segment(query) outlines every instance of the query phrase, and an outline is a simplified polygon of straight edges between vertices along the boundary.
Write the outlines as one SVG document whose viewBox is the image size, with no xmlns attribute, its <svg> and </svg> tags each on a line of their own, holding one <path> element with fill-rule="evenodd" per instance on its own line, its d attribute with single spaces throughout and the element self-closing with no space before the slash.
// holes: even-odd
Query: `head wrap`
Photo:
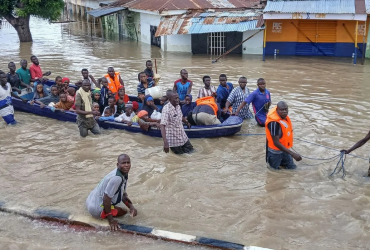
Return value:
<svg viewBox="0 0 370 250">
<path fill-rule="evenodd" d="M 186 94 L 185 97 L 190 97 L 190 101 L 192 101 L 192 95 L 190 94 Z"/>
<path fill-rule="evenodd" d="M 130 102 L 126 103 L 125 107 L 128 107 L 133 108 L 133 103 L 129 101 Z"/>
<path fill-rule="evenodd" d="M 150 96 L 146 99 L 147 103 L 149 101 L 154 101 L 153 97 L 151 96 Z"/>
<path fill-rule="evenodd" d="M 138 110 L 139 109 L 139 105 L 138 102 L 134 101 L 132 102 L 133 108 L 133 110 Z"/>
<path fill-rule="evenodd" d="M 148 115 L 148 112 L 144 110 L 142 110 L 138 113 L 138 117 L 141 118 L 146 115 Z"/>
<path fill-rule="evenodd" d="M 62 78 L 62 83 L 64 83 L 66 81 L 70 81 L 70 79 L 66 77 L 64 78 Z"/>
<path fill-rule="evenodd" d="M 100 89 L 96 88 L 91 92 L 95 95 L 96 94 L 100 94 Z"/>
</svg>

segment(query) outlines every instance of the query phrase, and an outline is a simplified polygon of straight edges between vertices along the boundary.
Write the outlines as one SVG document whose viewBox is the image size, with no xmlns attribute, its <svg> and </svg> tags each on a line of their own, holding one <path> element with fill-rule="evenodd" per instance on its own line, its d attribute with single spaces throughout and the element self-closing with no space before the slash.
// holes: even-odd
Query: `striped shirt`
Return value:
<svg viewBox="0 0 370 250">
<path fill-rule="evenodd" d="M 209 96 L 212 96 L 212 94 L 217 92 L 216 88 L 214 87 L 216 86 L 210 85 L 210 89 L 205 89 L 205 87 L 200 88 L 198 93 L 198 97 L 196 98 L 201 98 Z"/>
<path fill-rule="evenodd" d="M 227 100 L 233 105 L 232 108 L 232 112 L 235 113 L 242 102 L 248 97 L 250 93 L 248 88 L 246 86 L 245 89 L 245 93 L 239 86 L 235 88 L 234 88 L 230 94 Z M 240 117 L 243 119 L 249 119 L 253 118 L 253 114 L 250 112 L 249 107 L 250 106 L 246 105 L 240 110 L 239 114 L 239 118 Z"/>
</svg>

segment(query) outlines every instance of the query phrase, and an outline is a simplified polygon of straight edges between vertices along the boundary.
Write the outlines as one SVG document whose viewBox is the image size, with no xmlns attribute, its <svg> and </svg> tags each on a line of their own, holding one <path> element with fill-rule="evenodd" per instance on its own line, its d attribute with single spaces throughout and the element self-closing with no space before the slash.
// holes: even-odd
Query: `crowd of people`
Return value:
<svg viewBox="0 0 370 250">
<path fill-rule="evenodd" d="M 81 137 L 87 137 L 89 129 L 93 134 L 100 134 L 100 128 L 97 121 L 108 121 L 124 123 L 130 126 L 137 122 L 144 131 L 156 128 L 161 130 L 165 153 L 171 151 L 177 154 L 189 153 L 194 150 L 185 132 L 184 125 L 217 125 L 232 114 L 243 119 L 250 119 L 254 117 L 258 125 L 265 128 L 266 134 L 266 161 L 272 169 L 296 169 L 293 159 L 297 161 L 302 160 L 301 156 L 292 150 L 293 142 L 293 127 L 292 122 L 288 115 L 288 105 L 282 101 L 278 102 L 276 106 L 271 109 L 271 96 L 270 91 L 266 89 L 266 82 L 263 78 L 257 79 L 257 89 L 251 94 L 247 86 L 247 78 L 241 76 L 238 81 L 238 86 L 234 87 L 232 83 L 228 82 L 225 73 L 219 76 L 219 85 L 216 89 L 208 75 L 202 78 L 204 86 L 199 89 L 196 101 L 191 94 L 194 84 L 188 77 L 188 73 L 184 68 L 180 72 L 180 79 L 175 81 L 172 89 L 168 90 L 159 100 L 160 105 L 156 105 L 153 97 L 145 92 L 149 89 L 157 86 L 151 60 L 147 61 L 145 71 L 138 73 L 137 101 L 131 101 L 125 90 L 125 85 L 119 73 L 115 71 L 113 67 L 109 67 L 106 75 L 96 80 L 87 69 L 81 69 L 82 79 L 72 84 L 68 78 L 57 76 L 53 85 L 48 87 L 46 77 L 51 75 L 51 71 L 43 72 L 36 56 L 31 56 L 32 65 L 28 68 L 27 60 L 20 60 L 21 69 L 16 70 L 16 65 L 12 62 L 8 63 L 9 73 L 0 70 L 0 114 L 7 124 L 16 124 L 12 102 L 12 97 L 17 98 L 32 105 L 36 103 L 42 108 L 47 106 L 54 112 L 62 112 L 69 111 L 77 113 L 77 123 Z M 122 202 L 128 207 L 132 216 L 137 216 L 137 211 L 127 196 L 126 187 L 128 175 L 131 165 L 130 156 L 123 154 L 118 157 L 117 168 L 107 175 L 91 193 L 86 202 L 88 211 L 95 217 L 108 220 L 112 230 L 118 230 L 118 224 L 112 217 L 125 215 L 127 211 L 115 205 Z M 358 142 L 351 148 L 347 150 L 342 150 L 342 154 L 347 154 L 360 147 L 370 140 L 370 131 L 367 136 Z M 22 95 L 33 93 L 31 100 L 25 99 Z M 248 108 L 252 104 L 254 116 Z"/>
</svg>

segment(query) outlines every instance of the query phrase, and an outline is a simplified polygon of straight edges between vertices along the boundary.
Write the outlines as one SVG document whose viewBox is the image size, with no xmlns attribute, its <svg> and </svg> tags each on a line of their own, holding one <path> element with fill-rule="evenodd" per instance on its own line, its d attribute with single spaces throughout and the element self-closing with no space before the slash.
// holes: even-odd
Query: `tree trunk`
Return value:
<svg viewBox="0 0 370 250">
<path fill-rule="evenodd" d="M 32 36 L 29 25 L 30 17 L 30 15 L 26 16 L 28 17 L 19 17 L 15 18 L 14 16 L 5 16 L 5 19 L 14 27 L 18 34 L 20 42 L 32 42 Z"/>
</svg>

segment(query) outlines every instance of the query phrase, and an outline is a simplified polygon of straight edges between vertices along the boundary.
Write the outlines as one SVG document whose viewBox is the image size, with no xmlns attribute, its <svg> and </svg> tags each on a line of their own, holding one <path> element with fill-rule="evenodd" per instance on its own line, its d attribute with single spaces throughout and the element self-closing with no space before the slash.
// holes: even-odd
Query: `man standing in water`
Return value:
<svg viewBox="0 0 370 250">
<path fill-rule="evenodd" d="M 293 147 L 293 129 L 291 121 L 288 115 L 288 106 L 285 102 L 281 101 L 276 105 L 278 106 L 270 110 L 267 116 L 266 125 L 266 133 L 267 145 L 266 160 L 272 168 L 278 170 L 281 166 L 287 169 L 296 169 L 296 165 L 294 163 L 292 157 L 297 161 L 301 161 L 302 157 L 289 149 Z"/>
<path fill-rule="evenodd" d="M 252 103 L 256 121 L 259 126 L 264 127 L 266 119 L 267 113 L 271 104 L 271 97 L 270 93 L 266 88 L 266 83 L 264 79 L 260 77 L 257 81 L 257 86 L 258 88 L 247 97 L 240 105 L 235 113 L 235 115 L 239 115 L 240 110 L 247 104 L 248 105 L 247 107 Z"/>
<path fill-rule="evenodd" d="M 0 70 L 0 85 L 1 83 L 0 90 L 0 115 L 8 125 L 14 125 L 17 123 L 14 118 L 14 109 L 12 103 L 12 96 L 16 98 L 20 99 L 24 102 L 27 102 L 27 100 L 21 98 L 12 92 L 11 84 L 7 82 L 7 76 L 4 72 Z"/>
<path fill-rule="evenodd" d="M 88 129 L 94 134 L 100 134 L 100 128 L 96 121 L 95 122 L 94 116 L 100 116 L 100 112 L 94 111 L 92 107 L 91 88 L 91 84 L 89 80 L 85 79 L 82 83 L 82 87 L 77 91 L 75 101 L 75 107 L 77 115 L 77 123 L 80 133 L 81 137 L 86 137 L 88 134 Z"/>
<path fill-rule="evenodd" d="M 181 78 L 175 81 L 174 84 L 173 90 L 177 92 L 179 96 L 180 100 L 181 103 L 185 103 L 185 97 L 187 94 L 191 94 L 193 83 L 191 80 L 188 80 L 188 72 L 184 69 L 183 68 L 180 72 L 180 74 Z"/>
<path fill-rule="evenodd" d="M 90 194 L 87 199 L 86 204 L 87 209 L 93 217 L 98 218 L 107 219 L 109 223 L 111 230 L 115 231 L 119 229 L 119 226 L 117 221 L 112 218 L 114 217 L 119 217 L 124 215 L 128 212 L 126 210 L 116 205 L 122 202 L 129 208 L 131 217 L 135 217 L 137 215 L 137 211 L 133 205 L 126 192 L 126 189 L 129 170 L 130 172 L 131 164 L 130 157 L 126 154 L 121 154 L 117 160 L 117 168 L 112 171 L 102 179 L 99 183 Z"/>
<path fill-rule="evenodd" d="M 362 146 L 370 140 L 370 130 L 367 135 L 362 139 L 356 143 L 356 144 L 349 149 L 347 150 L 341 150 L 342 153 L 348 154 L 355 150 L 356 149 Z M 369 164 L 368 175 L 370 178 L 370 157 L 369 160 Z"/>
<path fill-rule="evenodd" d="M 183 116 L 179 103 L 180 103 L 179 96 L 175 91 L 170 91 L 167 95 L 169 99 L 169 103 L 163 107 L 161 121 L 161 133 L 164 143 L 164 149 L 165 153 L 168 153 L 171 147 L 171 151 L 177 154 L 191 153 L 193 151 L 193 147 L 190 142 L 184 130 L 183 123 L 184 122 L 188 124 L 188 128 L 190 125 Z"/>
<path fill-rule="evenodd" d="M 249 91 L 248 87 L 246 87 L 247 83 L 247 78 L 245 77 L 240 77 L 239 80 L 239 86 L 233 89 L 230 94 L 227 100 L 225 107 L 224 112 L 228 111 L 230 106 L 232 105 L 232 112 L 235 113 L 242 102 L 248 97 L 250 92 Z M 253 118 L 253 116 L 248 107 L 244 107 L 239 111 L 238 116 L 244 119 L 249 119 Z"/>
</svg>

